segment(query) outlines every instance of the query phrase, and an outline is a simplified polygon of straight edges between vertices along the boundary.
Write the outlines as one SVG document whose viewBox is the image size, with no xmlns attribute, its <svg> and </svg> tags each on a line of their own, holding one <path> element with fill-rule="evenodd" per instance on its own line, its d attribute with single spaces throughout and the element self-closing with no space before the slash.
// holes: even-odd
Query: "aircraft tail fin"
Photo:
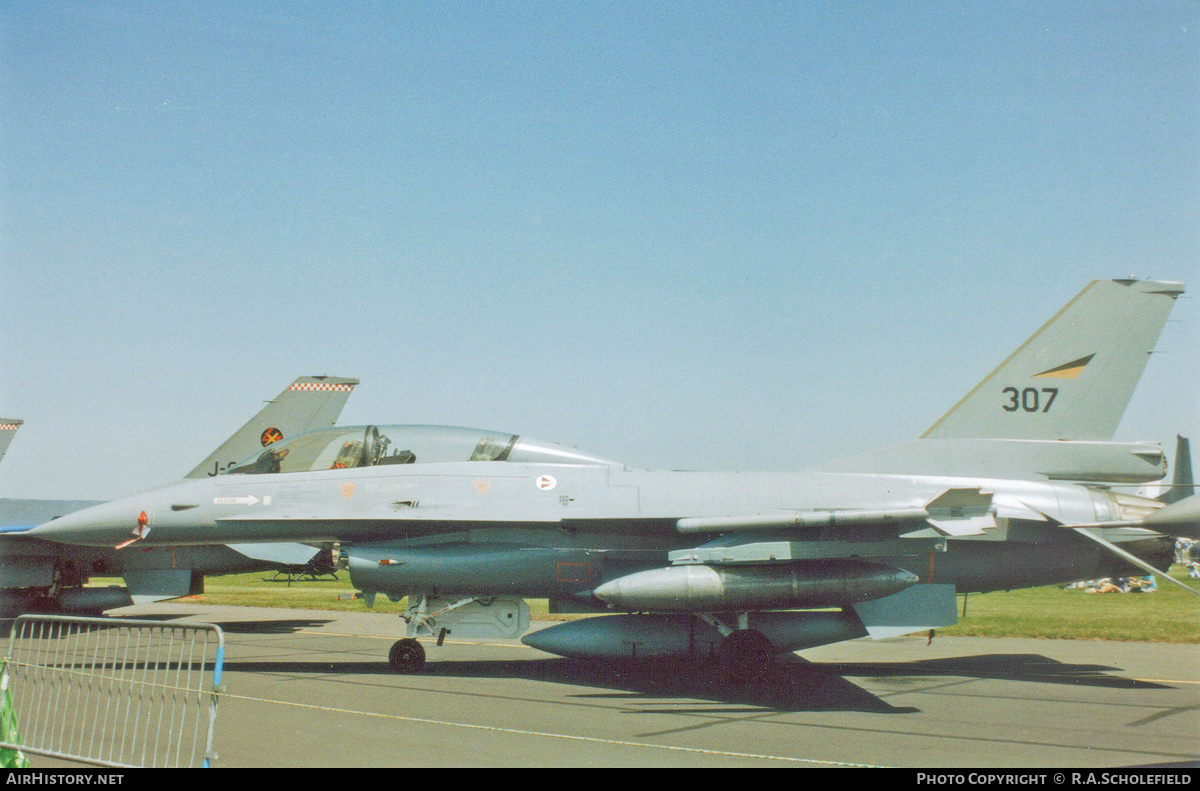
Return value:
<svg viewBox="0 0 1200 791">
<path fill-rule="evenodd" d="M 0 459 L 3 458 L 17 431 L 24 422 L 18 419 L 12 419 L 0 418 Z"/>
<path fill-rule="evenodd" d="M 1177 435 L 1176 450 L 1174 460 L 1174 469 L 1171 486 L 1159 499 L 1164 503 L 1173 504 L 1195 493 L 1195 489 L 1189 439 Z"/>
<path fill-rule="evenodd" d="M 328 427 L 334 425 L 354 387 L 360 382 L 356 379 L 327 376 L 304 376 L 297 379 L 185 477 L 192 478 L 214 475 L 232 463 L 243 460 L 265 446 L 311 429 Z"/>
<path fill-rule="evenodd" d="M 989 375 L 922 435 L 922 439 L 975 438 L 1034 440 L 1111 440 L 1133 393 L 1176 298 L 1184 291 L 1182 283 L 1122 279 L 1093 281 Z"/>
</svg>

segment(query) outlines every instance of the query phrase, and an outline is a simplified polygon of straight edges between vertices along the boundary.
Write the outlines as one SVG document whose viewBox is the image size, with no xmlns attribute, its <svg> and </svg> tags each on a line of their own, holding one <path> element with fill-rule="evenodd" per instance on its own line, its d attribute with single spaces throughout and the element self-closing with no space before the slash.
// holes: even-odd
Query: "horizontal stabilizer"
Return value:
<svg viewBox="0 0 1200 791">
<path fill-rule="evenodd" d="M 1200 539 L 1200 495 L 1194 495 L 1151 512 L 1140 518 L 1120 521 L 1068 524 L 1055 521 L 1059 526 L 1078 531 L 1082 528 L 1132 528 L 1149 529 L 1164 535 Z M 1103 541 L 1093 533 L 1086 536 L 1094 540 Z"/>
<path fill-rule="evenodd" d="M 853 609 L 870 636 L 877 640 L 957 624 L 957 612 L 955 586 L 946 584 L 918 584 L 898 593 L 887 597 L 853 605 Z"/>
<path fill-rule="evenodd" d="M 1200 495 L 1193 495 L 1161 508 L 1141 519 L 1141 525 L 1160 532 L 1166 535 L 1187 537 L 1200 540 Z"/>
</svg>

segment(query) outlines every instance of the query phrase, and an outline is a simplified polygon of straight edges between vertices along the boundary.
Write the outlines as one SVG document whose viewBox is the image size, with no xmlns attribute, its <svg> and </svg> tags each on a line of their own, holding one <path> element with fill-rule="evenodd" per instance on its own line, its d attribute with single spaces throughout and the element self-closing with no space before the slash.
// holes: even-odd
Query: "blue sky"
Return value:
<svg viewBox="0 0 1200 791">
<path fill-rule="evenodd" d="M 789 469 L 916 437 L 1092 278 L 1134 275 L 1186 281 L 1200 295 L 1200 6 L 1194 3 L 353 3 L 48 3 L 0 1 L 0 370 L 0 414 L 27 421 L 0 469 L 0 496 L 109 498 L 181 476 L 297 375 L 325 373 L 362 378 L 342 421 L 436 423 L 511 430 L 652 468 Z M 1175 431 L 1200 435 L 1200 310 L 1191 296 L 1179 301 L 1118 436 L 1172 442 Z"/>
</svg>

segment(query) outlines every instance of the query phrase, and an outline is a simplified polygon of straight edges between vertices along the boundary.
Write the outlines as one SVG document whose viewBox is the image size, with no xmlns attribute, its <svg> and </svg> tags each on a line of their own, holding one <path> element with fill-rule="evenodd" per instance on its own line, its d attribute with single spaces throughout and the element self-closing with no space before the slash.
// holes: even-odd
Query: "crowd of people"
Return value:
<svg viewBox="0 0 1200 791">
<path fill-rule="evenodd" d="M 1188 570 L 1188 578 L 1200 578 L 1200 541 L 1181 537 L 1176 539 L 1175 550 L 1175 562 L 1185 566 Z"/>
<path fill-rule="evenodd" d="M 1066 587 L 1070 589 L 1081 589 L 1088 593 L 1148 593 L 1157 591 L 1157 583 L 1153 574 L 1142 577 L 1118 577 L 1076 582 Z M 1178 538 L 1175 545 L 1175 562 L 1187 568 L 1189 578 L 1200 579 L 1200 540 Z"/>
<path fill-rule="evenodd" d="M 1126 577 L 1104 578 L 1097 580 L 1082 581 L 1071 584 L 1068 588 L 1073 589 L 1082 589 L 1087 593 L 1151 593 L 1157 591 L 1157 583 L 1153 575 L 1148 575 L 1144 577 Z"/>
</svg>

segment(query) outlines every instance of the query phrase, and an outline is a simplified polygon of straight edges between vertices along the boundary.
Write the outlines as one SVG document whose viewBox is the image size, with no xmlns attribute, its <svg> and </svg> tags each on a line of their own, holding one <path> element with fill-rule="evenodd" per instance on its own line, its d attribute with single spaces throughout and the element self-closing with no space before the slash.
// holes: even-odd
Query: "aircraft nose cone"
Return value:
<svg viewBox="0 0 1200 791">
<path fill-rule="evenodd" d="M 62 516 L 40 525 L 30 531 L 26 535 L 63 543 L 96 546 L 112 546 L 135 537 L 134 530 L 140 527 L 139 518 L 145 510 L 121 503 L 106 503 Z"/>
</svg>

